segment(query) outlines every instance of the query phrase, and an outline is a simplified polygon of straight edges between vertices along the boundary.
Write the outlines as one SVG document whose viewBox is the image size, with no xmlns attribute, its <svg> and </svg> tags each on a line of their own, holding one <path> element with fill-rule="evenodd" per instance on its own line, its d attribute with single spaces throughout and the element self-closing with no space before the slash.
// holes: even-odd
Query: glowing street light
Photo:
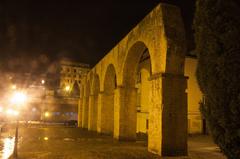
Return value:
<svg viewBox="0 0 240 159">
<path fill-rule="evenodd" d="M 45 112 L 44 115 L 45 117 L 49 117 L 50 113 L 49 115 L 49 112 Z"/>
<path fill-rule="evenodd" d="M 6 112 L 7 115 L 12 116 L 18 116 L 19 114 L 19 112 L 15 110 L 12 109 L 8 109 Z"/>
<path fill-rule="evenodd" d="M 68 84 L 65 88 L 65 90 L 67 93 L 70 89 L 70 86 Z"/>
<path fill-rule="evenodd" d="M 26 103 L 27 98 L 26 94 L 24 92 L 20 91 L 16 91 L 13 95 L 11 99 L 12 104 L 17 105 L 15 106 L 20 106 L 24 105 L 25 101 Z M 17 149 L 18 141 L 18 134 L 19 122 L 19 118 L 17 117 L 16 131 L 15 134 L 15 142 L 13 154 L 14 159 L 17 159 L 18 157 Z M 16 116 L 18 116 L 19 112 L 12 110 L 8 110 L 7 114 L 8 112 L 8 114 L 12 114 Z"/>
<path fill-rule="evenodd" d="M 22 105 L 25 103 L 25 102 L 27 98 L 26 94 L 23 92 L 15 92 L 12 97 L 11 100 L 12 104 L 19 105 L 17 106 Z"/>
<path fill-rule="evenodd" d="M 15 90 L 17 87 L 14 83 L 11 87 L 11 89 Z"/>
<path fill-rule="evenodd" d="M 41 83 L 44 84 L 45 84 L 45 80 L 41 80 Z"/>
</svg>

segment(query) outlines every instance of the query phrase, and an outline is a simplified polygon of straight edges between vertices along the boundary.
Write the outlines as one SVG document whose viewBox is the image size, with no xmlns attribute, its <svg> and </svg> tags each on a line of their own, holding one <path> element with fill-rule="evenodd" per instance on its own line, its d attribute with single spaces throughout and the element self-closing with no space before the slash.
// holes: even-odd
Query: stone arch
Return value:
<svg viewBox="0 0 240 159">
<path fill-rule="evenodd" d="M 117 83 L 116 76 L 116 70 L 113 64 L 109 64 L 106 70 L 105 76 L 104 79 L 104 92 L 108 94 L 108 93 L 112 93 L 116 87 L 117 86 L 116 81 Z"/>
<path fill-rule="evenodd" d="M 116 81 L 115 79 L 115 85 L 117 85 L 119 79 L 117 79 L 121 76 L 116 76 L 116 75 L 118 72 L 118 65 L 117 67 L 118 62 L 113 60 L 113 59 L 108 60 L 110 61 L 104 61 L 102 64 L 101 72 L 100 70 L 96 73 L 99 75 L 100 81 L 100 92 L 103 92 L 104 90 L 105 85 L 106 87 L 105 83 L 106 85 L 105 81 L 106 77 L 112 74 L 113 73 L 115 77 Z"/>
<path fill-rule="evenodd" d="M 71 94 L 73 97 L 79 97 L 80 95 L 80 88 L 78 83 L 77 82 L 76 80 L 73 84 Z"/>
<path fill-rule="evenodd" d="M 89 99 L 89 127 L 88 125 L 89 130 L 97 131 L 97 127 L 98 113 L 98 97 L 100 90 L 100 82 L 99 77 L 96 73 L 94 76 L 93 74 L 93 78 L 91 86 L 91 93 Z"/>
<path fill-rule="evenodd" d="M 152 74 L 151 67 L 151 63 L 149 51 L 150 50 L 146 49 L 145 50 L 140 59 L 138 64 L 136 81 L 137 95 L 137 104 L 136 102 L 137 110 L 137 116 L 136 127 L 137 133 L 143 134 L 141 133 L 147 134 L 149 125 L 149 120 L 148 116 L 149 112 L 149 108 L 151 104 L 150 94 L 151 92 L 151 81 L 149 81 L 149 77 L 150 78 Z"/>
<path fill-rule="evenodd" d="M 160 58 L 156 52 L 151 52 L 154 48 L 150 50 L 151 68 L 158 62 L 159 63 L 165 65 L 165 69 L 161 69 L 162 72 L 156 72 L 152 70 L 150 71 L 155 73 L 149 79 L 151 82 L 150 99 L 151 101 L 149 107 L 149 120 L 148 147 L 150 151 L 154 152 L 154 148 L 160 150 L 159 154 L 164 155 L 179 155 L 186 154 L 187 147 L 186 142 L 186 134 L 187 136 L 186 127 L 187 119 L 186 110 L 186 96 L 185 92 L 186 86 L 186 80 L 183 74 L 184 55 L 183 57 L 184 50 L 176 47 L 177 49 L 170 48 L 165 52 L 160 53 L 167 58 Z M 143 42 L 137 42 L 131 47 L 127 53 L 125 61 L 123 65 L 123 77 L 124 97 L 125 109 L 128 109 L 127 113 L 118 115 L 125 117 L 126 122 L 133 126 L 129 127 L 119 126 L 120 133 L 118 138 L 134 138 L 133 130 L 135 130 L 136 120 L 136 93 L 135 89 L 137 66 L 142 54 L 147 47 Z M 162 142 L 158 145 L 154 144 L 156 139 Z M 170 44 L 174 46 L 178 44 Z M 177 51 L 178 48 L 181 54 Z M 119 123 L 121 124 L 121 118 Z"/>
<path fill-rule="evenodd" d="M 116 72 L 115 68 L 113 64 L 109 64 L 107 67 L 105 74 L 103 83 L 104 89 L 104 90 L 101 95 L 102 100 L 101 101 L 101 107 L 99 111 L 101 118 L 100 126 L 99 126 L 101 130 L 100 131 L 104 133 L 108 133 L 112 134 L 113 133 L 114 125 L 114 91 L 116 87 Z"/>
<path fill-rule="evenodd" d="M 141 58 L 144 53 L 150 54 L 148 49 L 146 45 L 142 42 L 138 41 L 130 48 L 126 55 L 125 61 L 123 65 L 123 85 L 116 90 L 117 96 L 116 102 L 117 101 L 119 101 L 114 108 L 116 109 L 114 115 L 119 118 L 114 119 L 114 123 L 116 124 L 114 130 L 114 137 L 121 140 L 135 140 L 136 138 L 137 115 L 137 91 L 136 84 L 138 65 Z"/>
<path fill-rule="evenodd" d="M 123 66 L 123 86 L 131 87 L 135 87 L 134 86 L 136 82 L 136 75 L 138 67 L 139 62 L 141 57 L 144 52 L 148 52 L 148 53 L 150 56 L 150 62 L 152 57 L 150 52 L 149 52 L 148 48 L 144 42 L 139 41 L 134 44 L 130 48 L 127 53 Z"/>
<path fill-rule="evenodd" d="M 100 92 L 100 77 L 98 73 L 94 73 L 92 78 L 90 92 L 91 96 L 92 94 L 96 94 L 96 92 Z"/>
<path fill-rule="evenodd" d="M 151 104 L 149 111 L 148 150 L 161 156 L 182 155 L 187 155 L 187 96 L 185 92 L 186 86 L 186 78 L 184 74 L 185 40 L 185 33 L 182 21 L 180 9 L 174 6 L 165 4 L 160 4 L 148 15 L 98 63 L 95 67 L 100 73 L 100 87 L 99 100 L 99 112 L 97 128 L 99 132 L 112 132 L 106 127 L 110 127 L 106 121 L 112 113 L 108 113 L 108 108 L 114 104 L 114 138 L 127 140 L 136 138 L 136 107 L 136 90 L 135 85 L 136 79 L 134 75 L 136 72 L 138 62 L 140 58 L 139 52 L 143 51 L 148 47 L 151 60 L 151 70 L 152 74 L 149 79 L 151 83 L 151 88 L 150 92 Z M 113 83 L 113 75 L 118 73 L 117 85 L 108 88 L 109 83 Z M 114 100 L 106 100 L 107 94 L 113 94 Z M 112 66 L 114 71 L 110 71 Z"/>
</svg>

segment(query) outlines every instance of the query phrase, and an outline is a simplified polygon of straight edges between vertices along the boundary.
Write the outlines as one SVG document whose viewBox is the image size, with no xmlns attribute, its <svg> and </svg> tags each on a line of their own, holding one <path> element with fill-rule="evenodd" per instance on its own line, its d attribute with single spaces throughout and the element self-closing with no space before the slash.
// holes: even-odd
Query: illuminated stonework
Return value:
<svg viewBox="0 0 240 159">
<path fill-rule="evenodd" d="M 64 95 L 69 95 L 71 94 L 81 92 L 76 90 L 80 90 L 81 79 L 87 74 L 90 69 L 89 70 L 89 65 L 81 63 L 74 62 L 69 60 L 64 60 L 60 61 L 60 83 L 61 93 Z M 79 96 L 79 94 L 75 94 L 78 96 Z M 77 92 L 74 92 L 75 91 Z"/>
<path fill-rule="evenodd" d="M 180 11 L 177 7 L 165 4 L 160 4 L 150 13 L 101 60 L 89 72 L 82 80 L 80 100 L 79 105 L 78 122 L 79 126 L 91 130 L 96 130 L 101 133 L 109 133 L 119 140 L 135 140 L 137 129 L 137 117 L 146 118 L 145 114 L 139 115 L 139 111 L 143 111 L 147 113 L 148 121 L 148 150 L 161 156 L 180 155 L 187 155 L 187 131 L 188 126 L 187 109 L 187 78 L 184 74 L 184 68 L 186 49 L 185 33 Z M 144 85 L 140 85 L 139 70 L 141 73 L 141 64 L 149 55 L 149 75 L 141 75 L 148 82 Z M 141 99 L 139 97 L 139 89 L 141 88 Z M 150 87 L 147 91 L 145 87 Z M 138 102 L 139 98 L 142 102 Z"/>
<path fill-rule="evenodd" d="M 185 74 L 188 78 L 188 87 L 186 93 L 187 91 L 188 97 L 188 133 L 191 134 L 198 134 L 203 133 L 203 120 L 200 113 L 199 108 L 199 102 L 202 98 L 202 94 L 198 86 L 195 74 L 196 70 L 197 63 L 197 59 L 194 57 L 188 57 L 188 55 L 185 59 L 185 65 L 184 70 Z M 148 132 L 149 112 L 149 107 L 151 103 L 150 99 L 151 83 L 149 80 L 150 74 L 151 73 L 150 69 L 151 65 L 150 61 L 149 56 L 140 61 L 138 71 L 138 80 L 136 86 L 137 89 L 138 87 L 137 100 L 137 133 L 146 133 Z"/>
</svg>

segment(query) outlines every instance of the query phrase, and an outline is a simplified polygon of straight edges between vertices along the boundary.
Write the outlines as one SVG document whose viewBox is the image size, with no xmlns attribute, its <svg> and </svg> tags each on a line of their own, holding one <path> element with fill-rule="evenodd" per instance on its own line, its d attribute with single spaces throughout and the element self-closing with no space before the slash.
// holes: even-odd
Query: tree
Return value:
<svg viewBox="0 0 240 159">
<path fill-rule="evenodd" d="M 238 0 L 196 0 L 196 9 L 194 23 L 196 49 L 198 56 L 198 65 L 196 74 L 200 88 L 205 97 L 204 104 L 202 101 L 200 109 L 203 115 L 206 119 L 210 132 L 213 137 L 214 141 L 220 148 L 225 155 L 230 159 L 240 159 L 240 16 L 240 5 Z"/>
</svg>

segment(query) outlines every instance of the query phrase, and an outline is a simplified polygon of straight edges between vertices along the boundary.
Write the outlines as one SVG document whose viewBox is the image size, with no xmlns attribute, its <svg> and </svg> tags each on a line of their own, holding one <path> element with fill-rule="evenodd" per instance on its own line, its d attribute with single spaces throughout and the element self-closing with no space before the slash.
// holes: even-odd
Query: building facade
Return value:
<svg viewBox="0 0 240 159">
<path fill-rule="evenodd" d="M 41 74 L 10 72 L 4 73 L 1 77 L 1 90 L 0 107 L 6 109 L 4 110 L 13 109 L 11 104 L 8 99 L 15 92 L 19 91 L 24 92 L 27 96 L 27 100 L 24 107 L 24 110 L 21 111 L 21 120 L 27 120 L 25 121 L 33 120 L 52 121 L 56 121 L 77 120 L 78 104 L 80 93 L 80 87 L 81 80 L 87 73 L 89 69 L 89 65 L 81 63 L 74 62 L 69 60 L 62 60 L 57 63 L 55 67 L 57 71 L 51 74 Z"/>
<path fill-rule="evenodd" d="M 68 60 L 61 60 L 60 63 L 60 90 L 62 95 L 67 96 L 74 96 L 79 97 L 80 95 L 80 87 L 81 81 L 84 76 L 86 76 L 90 69 L 89 65 L 87 64 L 75 62 Z"/>
<path fill-rule="evenodd" d="M 45 95 L 43 110 L 42 119 L 46 121 L 59 121 L 76 120 L 77 122 L 78 114 L 78 103 L 80 95 L 80 87 L 82 78 L 88 73 L 89 69 L 90 69 L 88 64 L 80 63 L 69 60 L 60 60 L 59 63 L 59 87 L 54 89 L 46 90 L 46 97 Z"/>
</svg>

